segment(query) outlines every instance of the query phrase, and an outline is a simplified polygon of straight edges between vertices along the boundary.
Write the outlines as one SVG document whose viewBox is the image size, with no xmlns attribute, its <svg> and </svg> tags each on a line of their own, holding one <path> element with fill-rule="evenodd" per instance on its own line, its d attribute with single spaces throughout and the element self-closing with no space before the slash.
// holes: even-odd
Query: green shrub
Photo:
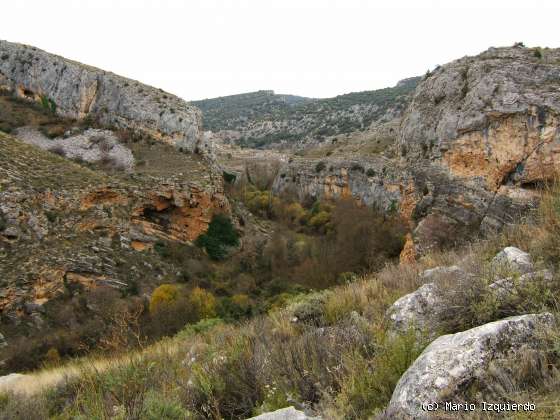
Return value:
<svg viewBox="0 0 560 420">
<path fill-rule="evenodd" d="M 227 247 L 234 247 L 239 245 L 239 236 L 234 228 L 230 218 L 223 214 L 218 214 L 213 217 L 206 233 L 200 235 L 195 242 L 197 246 L 204 248 L 212 260 L 221 260 L 227 257 Z"/>
<path fill-rule="evenodd" d="M 271 218 L 274 216 L 275 208 L 279 206 L 280 202 L 278 198 L 273 196 L 272 192 L 268 190 L 262 191 L 253 187 L 246 191 L 243 197 L 244 202 L 252 213 L 265 217 Z"/>
<path fill-rule="evenodd" d="M 45 211 L 45 215 L 47 219 L 50 223 L 55 223 L 58 219 L 58 213 L 54 211 L 47 211 L 49 210 Z"/>
<path fill-rule="evenodd" d="M 150 299 L 149 306 L 151 321 L 152 334 L 156 336 L 169 336 L 174 334 L 189 323 L 196 323 L 201 320 L 207 318 L 214 318 L 216 315 L 216 300 L 213 294 L 209 292 L 197 287 L 188 292 L 185 291 L 183 287 L 173 284 L 163 284 L 154 290 Z"/>
<path fill-rule="evenodd" d="M 224 180 L 226 183 L 231 184 L 235 183 L 236 179 L 236 175 L 225 171 L 223 171 L 223 176 Z"/>
<path fill-rule="evenodd" d="M 179 332 L 177 336 L 181 338 L 185 338 L 195 336 L 193 335 L 205 333 L 211 330 L 215 327 L 224 323 L 223 319 L 217 318 L 206 318 L 201 320 L 194 324 L 187 325 L 184 329 Z"/>
<path fill-rule="evenodd" d="M 152 293 L 150 300 L 149 307 L 150 313 L 154 314 L 164 309 L 174 303 L 178 301 L 181 296 L 181 292 L 179 286 L 170 284 L 162 284 L 155 289 Z"/>
<path fill-rule="evenodd" d="M 18 420 L 41 419 L 45 419 L 49 418 L 48 408 L 48 404 L 44 397 L 40 395 L 33 398 L 28 398 L 19 394 L 0 394 L 0 420 Z"/>
<path fill-rule="evenodd" d="M 187 410 L 183 408 L 179 402 L 165 398 L 165 397 L 154 392 L 148 394 L 144 403 L 144 408 L 143 419 L 148 420 L 182 420 L 188 418 L 190 418 Z"/>
<path fill-rule="evenodd" d="M 542 59 L 542 53 L 540 49 L 541 48 L 536 48 L 533 53 L 533 55 L 535 58 Z"/>
<path fill-rule="evenodd" d="M 308 224 L 309 226 L 314 228 L 318 230 L 322 228 L 328 224 L 331 216 L 329 212 L 323 210 L 321 211 L 320 211 L 309 219 Z"/>
<path fill-rule="evenodd" d="M 219 315 L 227 320 L 239 320 L 243 318 L 249 317 L 253 312 L 253 304 L 251 300 L 247 295 L 243 294 L 237 294 L 231 297 L 227 297 L 223 298 L 220 302 L 219 309 Z"/>
<path fill-rule="evenodd" d="M 331 294 L 328 290 L 305 297 L 301 302 L 294 304 L 292 311 L 293 315 L 297 320 L 299 322 L 315 326 L 321 326 L 324 324 L 325 314 L 325 306 L 328 299 Z"/>
<path fill-rule="evenodd" d="M 411 330 L 407 333 L 396 337 L 382 336 L 375 353 L 365 354 L 353 351 L 346 355 L 344 364 L 346 371 L 343 376 L 339 394 L 334 398 L 334 407 L 329 408 L 333 418 L 340 418 L 356 420 L 375 417 L 388 403 L 398 380 L 424 349 L 424 344 L 417 339 L 415 332 Z"/>
<path fill-rule="evenodd" d="M 325 169 L 326 167 L 326 163 L 322 161 L 320 162 L 318 162 L 315 167 L 315 172 L 319 173 Z"/>
<path fill-rule="evenodd" d="M 351 166 L 350 170 L 353 171 L 364 173 L 365 171 L 364 167 L 361 165 L 356 163 Z"/>
<path fill-rule="evenodd" d="M 195 287 L 189 294 L 187 300 L 191 315 L 191 322 L 197 322 L 202 319 L 211 318 L 216 317 L 216 300 L 212 293 L 209 292 L 198 287 Z"/>
<path fill-rule="evenodd" d="M 136 359 L 131 357 L 126 363 L 113 367 L 107 371 L 101 373 L 96 370 L 84 372 L 85 381 L 79 385 L 88 387 L 77 392 L 78 398 L 83 399 L 76 404 L 87 418 L 115 418 L 111 416 L 106 417 L 102 414 L 117 413 L 116 418 L 135 419 L 144 418 L 146 409 L 144 403 L 154 375 L 155 365 L 150 362 Z"/>
<path fill-rule="evenodd" d="M 171 254 L 166 243 L 162 241 L 157 241 L 154 245 L 153 250 L 159 255 L 164 258 L 167 258 L 171 256 Z"/>
<path fill-rule="evenodd" d="M 215 419 L 230 418 L 247 418 L 251 416 L 254 408 L 263 398 L 263 393 L 260 386 L 261 380 L 259 373 L 262 365 L 254 356 L 255 352 L 255 340 L 242 332 L 232 331 L 224 336 L 217 337 L 218 341 L 191 365 L 190 386 L 186 396 L 188 408 L 201 418 L 211 418 Z"/>
<path fill-rule="evenodd" d="M 370 168 L 366 171 L 366 175 L 369 177 L 372 177 L 376 175 L 375 169 L 374 171 L 372 168 Z"/>
<path fill-rule="evenodd" d="M 47 98 L 46 96 L 42 95 L 40 98 L 42 108 L 55 115 L 57 107 L 55 102 L 51 99 Z"/>
</svg>

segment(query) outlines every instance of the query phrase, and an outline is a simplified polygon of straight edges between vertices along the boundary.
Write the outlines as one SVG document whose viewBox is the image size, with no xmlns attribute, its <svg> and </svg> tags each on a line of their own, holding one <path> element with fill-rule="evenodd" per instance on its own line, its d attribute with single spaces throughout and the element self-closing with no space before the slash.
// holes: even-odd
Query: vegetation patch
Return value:
<svg viewBox="0 0 560 420">
<path fill-rule="evenodd" d="M 227 257 L 228 248 L 238 246 L 239 242 L 239 236 L 232 223 L 230 218 L 223 214 L 216 214 L 213 217 L 206 233 L 200 235 L 195 242 L 199 247 L 204 248 L 212 260 L 222 260 Z"/>
</svg>

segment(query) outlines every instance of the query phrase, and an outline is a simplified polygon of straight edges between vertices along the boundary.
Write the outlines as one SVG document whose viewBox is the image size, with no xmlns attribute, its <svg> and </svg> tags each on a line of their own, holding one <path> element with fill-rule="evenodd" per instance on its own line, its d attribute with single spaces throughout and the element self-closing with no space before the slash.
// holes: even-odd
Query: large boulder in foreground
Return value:
<svg viewBox="0 0 560 420">
<path fill-rule="evenodd" d="M 297 410 L 293 407 L 289 407 L 280 409 L 273 412 L 265 413 L 255 417 L 248 420 L 320 420 L 320 417 L 311 417 L 307 416 L 304 412 Z"/>
<path fill-rule="evenodd" d="M 515 359 L 523 348 L 537 348 L 540 342 L 539 337 L 540 332 L 553 326 L 555 320 L 550 313 L 517 316 L 486 324 L 460 333 L 442 336 L 430 344 L 404 374 L 399 381 L 394 391 L 386 413 L 389 418 L 410 419 L 423 419 L 434 418 L 434 414 L 423 410 L 424 403 L 439 403 L 459 398 L 473 380 L 480 379 L 485 375 L 490 363 L 495 360 Z"/>
</svg>

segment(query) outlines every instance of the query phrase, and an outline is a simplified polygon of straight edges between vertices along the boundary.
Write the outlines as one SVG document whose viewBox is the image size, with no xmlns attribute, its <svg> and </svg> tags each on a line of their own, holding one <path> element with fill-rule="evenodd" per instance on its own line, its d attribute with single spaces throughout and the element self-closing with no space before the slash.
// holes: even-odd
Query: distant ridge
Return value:
<svg viewBox="0 0 560 420">
<path fill-rule="evenodd" d="M 324 99 L 308 98 L 295 95 L 277 94 L 270 90 L 264 90 L 190 102 L 203 112 L 203 129 L 217 132 L 224 130 L 239 131 L 238 143 L 252 147 L 261 147 L 281 141 L 297 141 L 307 137 L 334 135 L 364 129 L 382 116 L 391 108 L 403 109 L 407 101 L 407 96 L 413 92 L 421 77 L 415 77 L 401 80 L 393 87 L 369 91 L 355 92 Z"/>
</svg>

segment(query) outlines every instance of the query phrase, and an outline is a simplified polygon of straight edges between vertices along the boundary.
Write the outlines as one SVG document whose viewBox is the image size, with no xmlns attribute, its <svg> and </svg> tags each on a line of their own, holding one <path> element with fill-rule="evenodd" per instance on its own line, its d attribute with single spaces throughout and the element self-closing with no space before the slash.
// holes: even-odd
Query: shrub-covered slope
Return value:
<svg viewBox="0 0 560 420">
<path fill-rule="evenodd" d="M 418 386 L 418 382 L 405 379 L 417 375 L 425 383 L 435 380 L 458 381 L 458 386 L 444 389 L 425 387 L 426 397 L 480 404 L 484 402 L 536 403 L 536 412 L 519 414 L 519 418 L 556 418 L 560 385 L 558 343 L 560 330 L 555 322 L 560 294 L 560 285 L 557 274 L 559 257 L 556 245 L 560 215 L 557 208 L 558 192 L 546 198 L 536 219 L 516 226 L 489 241 L 479 242 L 462 250 L 425 256 L 416 266 L 388 266 L 379 272 L 335 289 L 296 298 L 286 307 L 237 326 L 221 324 L 219 320 L 209 319 L 187 327 L 177 336 L 141 352 L 107 360 L 91 360 L 12 379 L 3 398 L 1 404 L 5 412 L 35 413 L 41 419 L 55 414 L 65 418 L 121 415 L 125 418 L 157 418 L 164 415 L 174 419 L 240 419 L 290 405 L 328 419 L 402 418 L 422 411 L 406 399 L 417 394 L 392 394 L 410 386 Z M 415 289 L 429 281 L 435 282 L 440 291 L 434 298 L 440 306 L 450 308 L 433 328 L 396 330 L 387 311 L 398 297 L 413 292 L 407 299 L 412 303 Z M 447 357 L 443 362 L 453 366 L 437 378 L 421 367 L 452 351 L 457 360 Z M 495 257 L 504 245 L 518 245 L 529 251 L 531 256 L 524 256 L 509 249 Z M 551 274 L 522 281 L 521 273 L 549 269 Z M 426 345 L 439 334 L 465 332 L 439 339 L 415 362 Z M 488 324 L 512 316 L 544 312 L 553 314 L 510 318 L 495 324 Z M 456 276 L 444 275 L 459 270 L 467 274 L 468 283 Z M 453 270 L 424 269 L 457 265 Z M 468 359 L 474 351 L 483 356 Z M 383 412 L 390 400 L 390 412 Z"/>
<path fill-rule="evenodd" d="M 313 99 L 274 94 L 271 90 L 192 102 L 203 111 L 204 128 L 213 131 L 224 140 L 232 140 L 243 146 L 252 147 L 263 147 L 282 142 L 293 143 L 306 139 L 313 139 L 367 129 L 371 124 L 383 119 L 390 120 L 399 115 L 406 106 L 409 96 L 417 85 L 419 78 L 411 78 L 400 82 L 394 87 L 372 91 L 356 92 L 325 99 Z"/>
</svg>

